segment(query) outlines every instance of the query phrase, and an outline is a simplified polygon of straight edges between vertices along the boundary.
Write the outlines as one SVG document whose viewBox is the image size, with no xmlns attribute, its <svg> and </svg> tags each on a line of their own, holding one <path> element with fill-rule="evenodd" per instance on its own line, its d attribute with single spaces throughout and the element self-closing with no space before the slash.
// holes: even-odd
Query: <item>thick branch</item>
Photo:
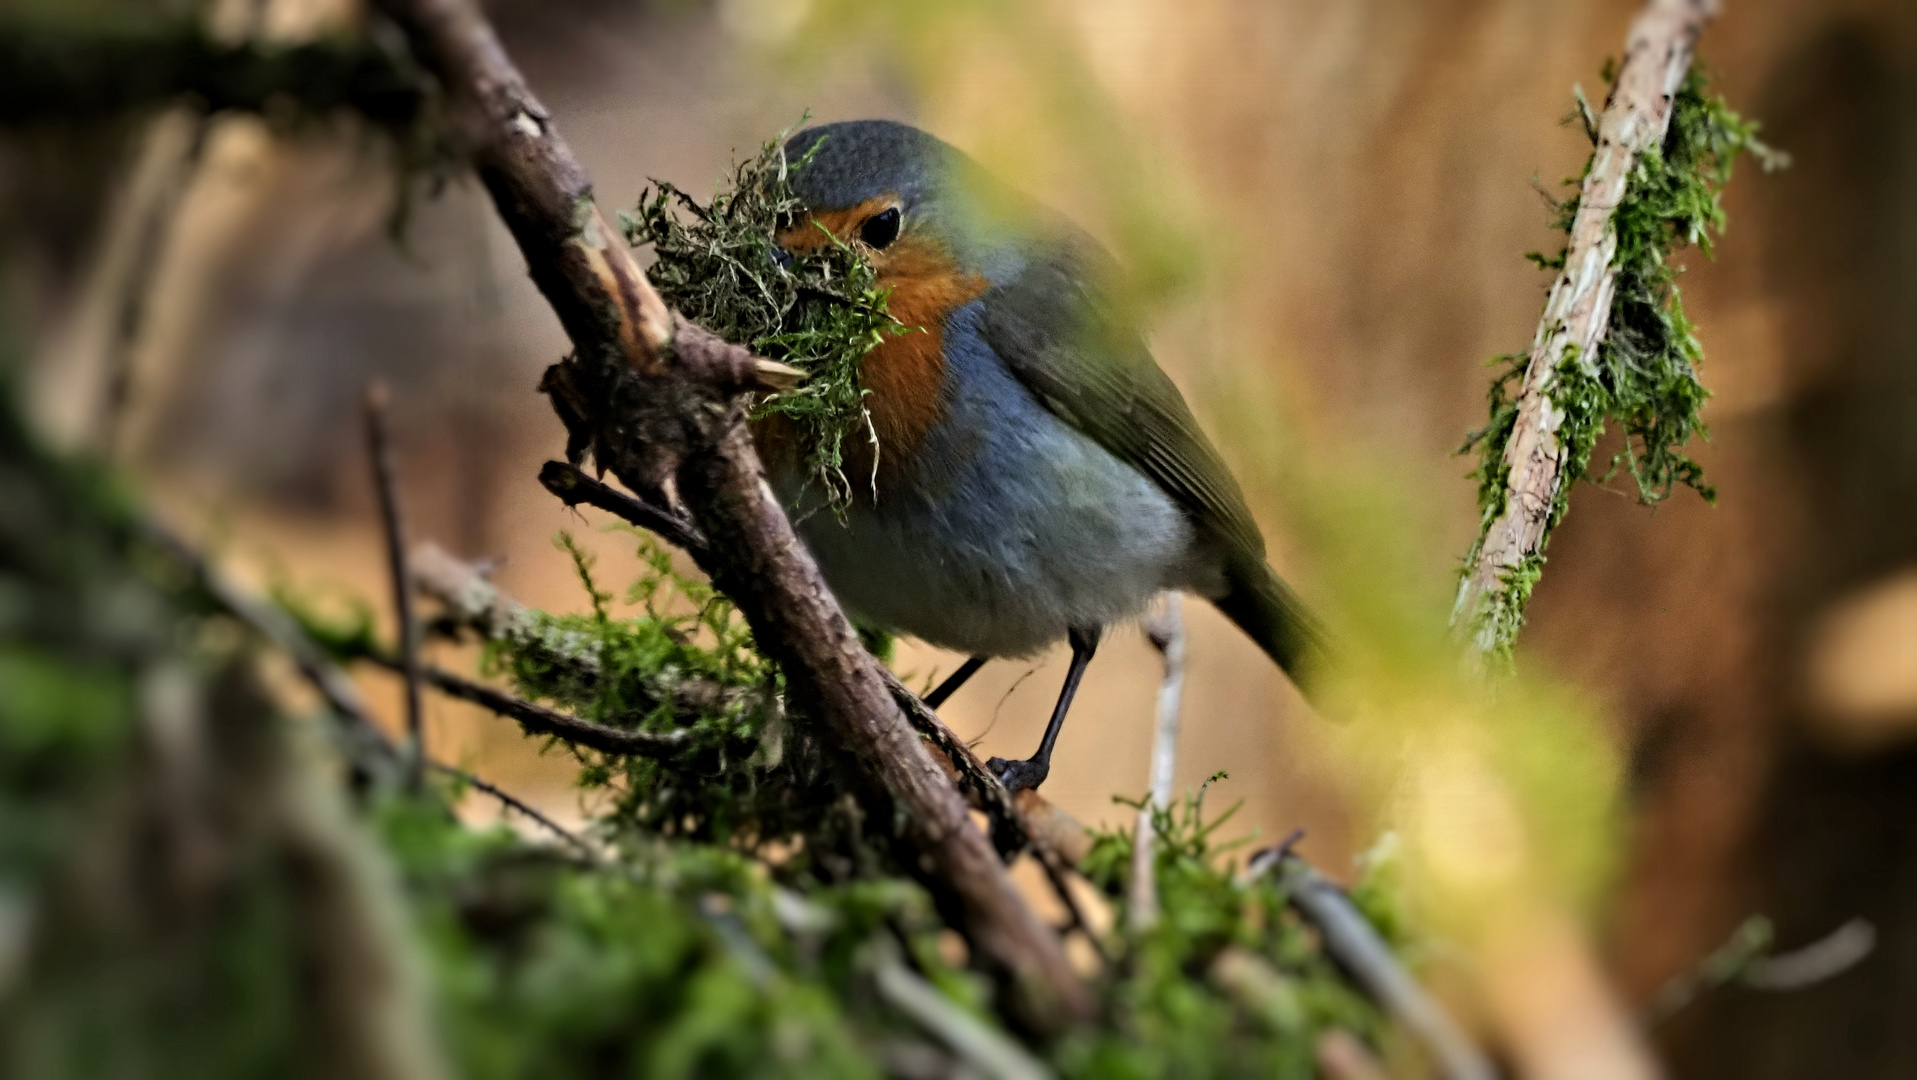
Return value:
<svg viewBox="0 0 1917 1080">
<path fill-rule="evenodd" d="M 751 620 L 757 641 L 781 661 L 796 699 L 828 720 L 838 737 L 905 808 L 938 876 L 965 904 L 968 934 L 983 954 L 1017 977 L 1030 1015 L 1037 1005 L 1038 1019 L 1057 1022 L 1057 1007 L 1088 1016 L 1091 1003 L 1067 961 L 1057 937 L 1019 897 L 991 843 L 970 821 L 966 803 L 897 706 L 882 669 L 859 642 L 765 482 L 744 424 L 728 424 L 717 445 L 696 449 L 678 476 L 681 492 L 716 552 L 734 553 L 732 560 L 713 559 L 705 569 Z"/>
<path fill-rule="evenodd" d="M 940 881 L 958 899 L 975 953 L 1009 977 L 1025 1020 L 1045 1028 L 1090 1013 L 1091 1002 L 1056 937 L 1019 896 L 986 837 L 971 823 L 965 803 L 897 707 L 877 664 L 860 644 L 764 480 L 737 395 L 779 376 L 746 352 L 675 321 L 592 200 L 589 181 L 471 0 L 383 0 L 382 7 L 402 25 L 416 53 L 447 89 L 454 122 L 486 187 L 575 346 L 574 356 L 551 371 L 546 385 L 572 437 L 571 453 L 589 452 L 633 490 L 648 496 L 676 490 L 711 547 L 700 565 L 739 608 L 765 651 L 782 665 L 795 700 L 824 721 L 901 808 Z"/>
<path fill-rule="evenodd" d="M 229 109 L 260 112 L 286 102 L 309 112 L 352 110 L 385 127 L 408 127 L 419 115 L 424 98 L 416 76 L 369 42 L 326 41 L 284 48 L 217 42 L 191 21 L 172 21 L 137 29 L 103 28 L 87 31 L 24 20 L 0 22 L 0 124 L 83 121 L 187 98 L 214 112 Z"/>
<path fill-rule="evenodd" d="M 1509 645 L 1499 637 L 1502 620 L 1489 617 L 1509 580 L 1540 556 L 1562 486 L 1576 479 L 1566 475 L 1568 448 L 1557 436 L 1566 415 L 1550 396 L 1561 365 L 1570 360 L 1593 370 L 1612 306 L 1617 236 L 1611 222 L 1639 156 L 1662 142 L 1670 122 L 1674 98 L 1690 68 L 1696 42 L 1718 8 L 1717 0 L 1652 0 L 1631 27 L 1623 62 L 1598 125 L 1596 150 L 1583 185 L 1560 277 L 1554 283 L 1531 350 L 1517 402 L 1517 419 L 1505 445 L 1501 466 L 1508 474 L 1503 507 L 1487 529 L 1462 580 L 1452 623 L 1471 635 L 1478 650 L 1489 655 Z"/>
</svg>

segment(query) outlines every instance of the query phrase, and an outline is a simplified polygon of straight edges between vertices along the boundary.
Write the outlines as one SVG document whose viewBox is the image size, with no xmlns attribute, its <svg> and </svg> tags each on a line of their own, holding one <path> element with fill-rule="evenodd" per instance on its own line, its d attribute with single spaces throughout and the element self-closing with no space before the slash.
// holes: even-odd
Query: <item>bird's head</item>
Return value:
<svg viewBox="0 0 1917 1080">
<path fill-rule="evenodd" d="M 901 122 L 870 120 L 827 124 L 800 131 L 785 145 L 788 160 L 804 163 L 793 174 L 793 188 L 809 215 L 779 233 L 780 246 L 794 253 L 812 251 L 830 242 L 825 233 L 858 247 L 869 258 L 883 286 L 935 276 L 975 278 L 997 283 L 1015 274 L 1019 266 L 1016 199 L 961 152 L 933 136 Z"/>
</svg>

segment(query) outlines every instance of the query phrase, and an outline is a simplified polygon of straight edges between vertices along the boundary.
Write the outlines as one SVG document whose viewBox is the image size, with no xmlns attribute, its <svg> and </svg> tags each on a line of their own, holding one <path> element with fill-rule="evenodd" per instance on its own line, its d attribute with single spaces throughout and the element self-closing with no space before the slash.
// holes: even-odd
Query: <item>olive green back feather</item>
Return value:
<svg viewBox="0 0 1917 1080">
<path fill-rule="evenodd" d="M 1186 512 L 1204 540 L 1222 544 L 1233 556 L 1262 557 L 1264 545 L 1236 483 L 1198 425 L 1182 397 L 1126 322 L 1110 311 L 1101 286 L 1112 270 L 1088 243 L 1050 242 L 1016 278 L 987 293 L 981 330 L 990 346 L 1048 410 L 1157 483 Z"/>
<path fill-rule="evenodd" d="M 1294 677 L 1308 656 L 1322 650 L 1322 636 L 1301 603 L 1265 563 L 1263 540 L 1247 508 L 1240 489 L 1173 384 L 1126 321 L 1111 310 L 1103 284 L 1112 280 L 1113 267 L 1092 241 L 1072 231 L 1034 248 L 1018 276 L 995 287 L 985 298 L 982 334 L 1001 359 L 1048 410 L 1156 483 L 1189 516 L 1200 544 L 1218 553 L 1227 588 L 1216 604 Z"/>
</svg>

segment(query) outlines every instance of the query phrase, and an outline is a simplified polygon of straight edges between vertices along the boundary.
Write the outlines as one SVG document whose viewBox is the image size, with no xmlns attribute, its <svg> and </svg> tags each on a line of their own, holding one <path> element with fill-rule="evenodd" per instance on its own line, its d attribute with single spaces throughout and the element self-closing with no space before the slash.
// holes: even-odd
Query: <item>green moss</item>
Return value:
<svg viewBox="0 0 1917 1080">
<path fill-rule="evenodd" d="M 655 844 L 626 850 L 616 865 L 586 866 L 531 847 L 507 830 L 469 831 L 432 805 L 396 800 L 381 809 L 381 830 L 401 866 L 437 976 L 449 1042 L 464 1074 L 475 1078 L 642 1076 L 675 1077 L 863 1077 L 880 1075 L 868 1034 L 901 1026 L 863 992 L 859 950 L 875 934 L 916 942 L 946 976 L 963 978 L 936 959 L 937 920 L 925 895 L 906 885 L 880 895 L 868 887 L 814 887 L 801 894 L 771 883 L 755 862 L 732 852 L 694 844 Z"/>
<path fill-rule="evenodd" d="M 820 484 L 834 508 L 842 508 L 858 484 L 872 484 L 872 477 L 849 477 L 843 472 L 848 439 L 876 442 L 859 379 L 860 360 L 887 334 L 905 331 L 886 311 L 886 295 L 877 287 L 875 271 L 858 250 L 833 238 L 819 250 L 782 262 L 775 235 L 803 220 L 805 210 L 789 185 L 792 170 L 801 164 L 786 160 L 783 133 L 735 169 L 730 185 L 702 204 L 671 183 L 658 181 L 642 196 L 636 212 L 620 216 L 629 243 L 651 246 L 656 258 L 647 276 L 669 305 L 727 340 L 806 371 L 808 378 L 796 387 L 761 397 L 755 415 L 781 417 L 797 429 L 809 481 Z"/>
<path fill-rule="evenodd" d="M 1218 1076 L 1313 1077 L 1316 1040 L 1325 1030 L 1337 1026 L 1376 1042 L 1386 1027 L 1378 1010 L 1345 981 L 1270 876 L 1244 881 L 1230 852 L 1241 844 L 1217 844 L 1215 835 L 1236 808 L 1206 819 L 1203 794 L 1220 773 L 1195 793 L 1152 813 L 1154 878 L 1162 916 L 1145 931 L 1117 942 L 1117 976 L 1103 986 L 1110 1018 L 1104 1026 L 1068 1037 L 1054 1054 L 1062 1075 L 1081 1077 Z M 1117 907 L 1116 924 L 1127 925 L 1133 837 L 1129 831 L 1100 831 L 1082 869 Z M 1219 969 L 1228 952 L 1242 968 L 1254 965 L 1267 974 L 1261 979 L 1234 979 Z"/>
<path fill-rule="evenodd" d="M 775 677 L 773 668 L 758 654 L 749 631 L 730 602 L 701 580 L 684 577 L 673 570 L 670 555 L 647 535 L 634 533 L 644 572 L 629 588 L 624 601 L 640 613 L 619 619 L 612 615 L 613 594 L 600 591 L 593 575 L 593 560 L 563 531 L 554 542 L 567 553 L 593 608 L 589 614 L 532 613 L 535 627 L 526 644 L 492 643 L 488 666 L 509 675 L 525 694 L 566 708 L 585 718 L 616 727 L 662 730 L 676 725 L 675 688 L 690 678 L 729 689 L 756 690 Z M 742 719 L 738 708 L 709 717 L 715 723 Z"/>
<path fill-rule="evenodd" d="M 1749 151 L 1768 169 L 1784 160 L 1755 137 L 1759 126 L 1738 116 L 1720 96 L 1709 95 L 1705 74 L 1694 64 L 1677 95 L 1666 140 L 1639 157 L 1628 178 L 1624 199 L 1613 215 L 1615 286 L 1606 334 L 1591 358 L 1568 349 L 1547 389 L 1552 404 L 1565 413 L 1556 435 L 1565 452 L 1565 475 L 1604 485 L 1621 471 L 1631 478 L 1638 501 L 1653 507 L 1684 486 L 1713 501 L 1716 493 L 1687 449 L 1693 437 L 1709 435 L 1700 414 L 1709 394 L 1698 374 L 1704 351 L 1684 310 L 1673 255 L 1691 245 L 1710 256 L 1714 237 L 1727 223 L 1720 196 L 1738 154 Z M 1469 435 L 1460 452 L 1476 451 L 1480 533 L 1465 562 L 1473 565 L 1490 526 L 1505 510 L 1509 474 L 1502 456 L 1518 416 L 1514 383 L 1521 386 L 1529 356 L 1518 352 L 1493 359 L 1501 370 L 1489 389 L 1489 422 Z M 1500 587 L 1482 601 L 1471 629 L 1504 660 L 1523 623 L 1525 606 L 1542 569 L 1544 544 L 1567 510 L 1571 483 L 1560 481 L 1537 552 L 1503 577 Z M 1623 436 L 1614 455 L 1595 467 L 1591 458 L 1609 423 L 1617 425 Z M 1576 195 L 1556 206 L 1553 225 L 1568 236 L 1579 207 Z M 1566 252 L 1528 255 L 1544 270 L 1562 272 Z M 1587 133 L 1595 137 L 1595 124 L 1580 94 L 1578 114 Z M 1576 191 L 1582 176 L 1565 182 Z"/>
</svg>

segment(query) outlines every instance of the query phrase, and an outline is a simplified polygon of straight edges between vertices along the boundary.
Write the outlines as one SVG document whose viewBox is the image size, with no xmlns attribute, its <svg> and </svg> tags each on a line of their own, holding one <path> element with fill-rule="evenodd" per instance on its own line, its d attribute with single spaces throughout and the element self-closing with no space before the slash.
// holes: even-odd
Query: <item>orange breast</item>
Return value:
<svg viewBox="0 0 1917 1080">
<path fill-rule="evenodd" d="M 888 337 L 867 355 L 861 365 L 861 376 L 879 445 L 879 481 L 881 496 L 888 485 L 896 483 L 943 412 L 943 324 L 952 312 L 983 293 L 989 285 L 981 276 L 960 274 L 940 244 L 922 238 L 906 236 L 887 250 L 885 263 L 880 269 L 880 284 L 889 289 L 888 311 L 910 331 Z M 869 475 L 872 467 L 868 455 L 857 475 Z"/>
</svg>

